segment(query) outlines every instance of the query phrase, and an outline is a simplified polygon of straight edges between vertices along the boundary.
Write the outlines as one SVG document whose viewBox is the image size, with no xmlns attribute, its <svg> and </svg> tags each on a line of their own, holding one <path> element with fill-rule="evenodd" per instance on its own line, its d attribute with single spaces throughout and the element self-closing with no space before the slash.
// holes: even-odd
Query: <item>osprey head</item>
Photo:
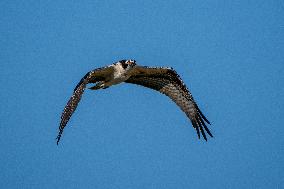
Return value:
<svg viewBox="0 0 284 189">
<path fill-rule="evenodd" d="M 126 69 L 127 69 L 135 67 L 136 63 L 136 61 L 134 60 L 128 59 L 130 60 L 120 60 L 119 62 L 125 70 Z"/>
</svg>

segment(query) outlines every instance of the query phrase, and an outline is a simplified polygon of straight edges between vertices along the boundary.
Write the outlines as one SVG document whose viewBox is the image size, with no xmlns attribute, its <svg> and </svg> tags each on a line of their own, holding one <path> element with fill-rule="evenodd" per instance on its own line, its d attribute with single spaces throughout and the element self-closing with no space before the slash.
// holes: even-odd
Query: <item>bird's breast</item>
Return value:
<svg viewBox="0 0 284 189">
<path fill-rule="evenodd" d="M 121 80 L 128 79 L 129 75 L 128 77 L 129 73 L 128 75 L 128 70 L 123 68 L 120 64 L 116 66 L 115 67 L 113 74 L 113 79 Z"/>
<path fill-rule="evenodd" d="M 124 69 L 120 66 L 116 66 L 112 75 L 110 78 L 110 80 L 106 82 L 106 85 L 109 86 L 121 83 L 128 79 L 131 76 L 126 72 L 128 71 Z"/>
</svg>

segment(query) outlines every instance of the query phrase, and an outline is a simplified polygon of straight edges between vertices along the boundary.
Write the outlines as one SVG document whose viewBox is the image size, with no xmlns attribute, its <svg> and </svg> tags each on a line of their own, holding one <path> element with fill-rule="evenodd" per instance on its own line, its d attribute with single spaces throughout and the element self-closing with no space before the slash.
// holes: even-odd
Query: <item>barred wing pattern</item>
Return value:
<svg viewBox="0 0 284 189">
<path fill-rule="evenodd" d="M 205 140 L 207 141 L 206 135 L 204 131 L 205 130 L 209 136 L 213 137 L 213 136 L 208 128 L 205 123 L 211 124 L 202 113 L 198 107 L 191 94 L 183 82 L 180 77 L 176 72 L 176 71 L 171 68 L 162 68 L 164 67 L 157 68 L 155 67 L 137 66 L 136 73 L 127 80 L 125 82 L 139 85 L 153 89 L 162 93 L 166 95 L 174 101 L 187 116 L 191 121 L 193 126 L 196 130 L 198 136 L 200 139 L 200 132 Z"/>
<path fill-rule="evenodd" d="M 82 95 L 83 94 L 87 84 L 90 83 L 95 83 L 103 80 L 107 78 L 109 74 L 108 73 L 113 70 L 112 69 L 111 67 L 102 67 L 104 68 L 99 68 L 89 72 L 82 78 L 75 88 L 72 96 L 71 96 L 64 109 L 61 116 L 61 120 L 59 128 L 59 133 L 56 139 L 57 139 L 57 145 L 58 145 L 64 129 L 75 110 L 76 110 L 77 106 L 81 99 Z"/>
</svg>

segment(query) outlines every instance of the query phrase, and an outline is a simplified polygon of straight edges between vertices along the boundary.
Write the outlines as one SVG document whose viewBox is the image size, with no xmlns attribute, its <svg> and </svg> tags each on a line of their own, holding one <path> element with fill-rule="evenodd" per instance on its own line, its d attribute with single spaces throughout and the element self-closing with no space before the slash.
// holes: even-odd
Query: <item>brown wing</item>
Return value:
<svg viewBox="0 0 284 189">
<path fill-rule="evenodd" d="M 191 121 L 193 126 L 196 130 L 198 136 L 200 139 L 200 131 L 203 137 L 207 142 L 207 138 L 204 129 L 212 138 L 213 136 L 210 131 L 207 127 L 205 123 L 211 124 L 202 113 L 198 107 L 191 94 L 179 76 L 176 71 L 171 68 L 164 68 L 162 67 L 156 68 L 137 66 L 132 76 L 127 80 L 125 82 L 144 86 L 153 89 L 162 93 L 166 95 L 172 99 L 180 108 L 187 116 Z"/>
<path fill-rule="evenodd" d="M 71 96 L 64 109 L 61 116 L 61 120 L 59 128 L 59 133 L 56 139 L 57 139 L 57 146 L 59 142 L 64 129 L 67 124 L 67 123 L 76 109 L 78 104 L 81 99 L 83 93 L 88 83 L 96 83 L 96 82 L 104 80 L 108 78 L 110 74 L 113 69 L 112 67 L 102 67 L 104 68 L 99 68 L 89 72 L 82 78 L 75 88 L 72 96 Z"/>
</svg>

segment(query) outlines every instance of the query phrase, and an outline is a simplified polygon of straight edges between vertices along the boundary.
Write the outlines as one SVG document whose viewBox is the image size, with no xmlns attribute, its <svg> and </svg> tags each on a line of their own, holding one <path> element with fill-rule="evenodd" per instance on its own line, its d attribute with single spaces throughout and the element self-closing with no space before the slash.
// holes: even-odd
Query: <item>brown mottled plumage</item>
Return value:
<svg viewBox="0 0 284 189">
<path fill-rule="evenodd" d="M 205 140 L 207 141 L 205 130 L 209 136 L 213 137 L 209 129 L 207 128 L 206 123 L 211 124 L 202 113 L 193 98 L 191 94 L 175 70 L 165 67 L 154 67 L 138 66 L 134 60 L 122 60 L 118 62 L 106 67 L 96 69 L 87 73 L 81 80 L 75 88 L 73 94 L 65 107 L 61 117 L 61 122 L 59 128 L 59 133 L 57 139 L 57 144 L 58 144 L 64 128 L 75 110 L 88 83 L 95 83 L 96 85 L 90 88 L 91 90 L 105 89 L 110 86 L 124 82 L 140 85 L 149 88 L 153 89 L 161 93 L 166 95 L 174 101 L 187 116 L 191 121 L 193 126 L 196 130 L 198 136 L 200 139 L 200 132 Z"/>
</svg>

